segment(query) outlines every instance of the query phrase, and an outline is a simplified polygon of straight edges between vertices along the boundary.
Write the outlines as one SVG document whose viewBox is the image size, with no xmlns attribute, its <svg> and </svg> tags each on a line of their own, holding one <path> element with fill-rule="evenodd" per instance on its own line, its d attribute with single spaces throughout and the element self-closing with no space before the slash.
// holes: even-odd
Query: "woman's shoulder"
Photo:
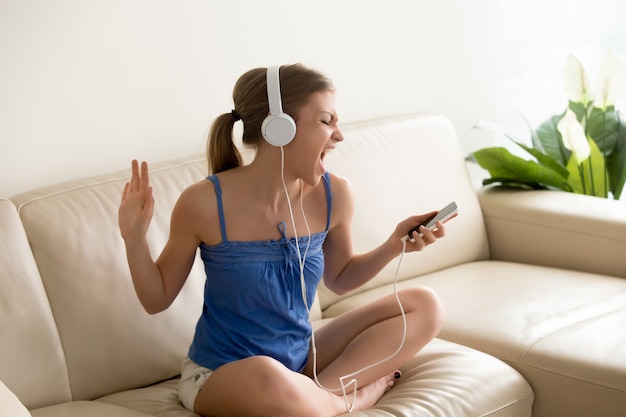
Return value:
<svg viewBox="0 0 626 417">
<path fill-rule="evenodd" d="M 188 216 L 193 217 L 210 215 L 217 214 L 217 201 L 218 197 L 216 191 L 218 185 L 211 181 L 207 178 L 204 179 L 190 185 L 183 190 L 178 199 L 176 206 L 185 212 Z"/>
<path fill-rule="evenodd" d="M 331 228 L 341 224 L 350 224 L 354 209 L 354 199 L 352 185 L 348 178 L 332 173 L 329 174 L 332 199 L 332 210 L 333 214 L 331 218 Z"/>
<path fill-rule="evenodd" d="M 190 185 L 185 188 L 182 192 L 179 198 L 179 202 L 195 205 L 192 203 L 205 202 L 208 200 L 215 200 L 215 186 L 213 182 L 208 179 L 208 177 Z"/>
<path fill-rule="evenodd" d="M 347 195 L 348 197 L 352 196 L 352 187 L 351 183 L 349 179 L 340 175 L 330 172 L 328 174 L 330 186 L 333 196 L 342 197 L 340 196 Z"/>
<path fill-rule="evenodd" d="M 201 235 L 202 241 L 210 241 L 215 237 L 206 235 L 207 231 L 214 230 L 219 223 L 214 185 L 211 181 L 204 179 L 189 186 L 182 191 L 175 205 L 173 213 L 174 219 L 178 219 L 180 225 L 189 230 L 194 230 Z"/>
</svg>

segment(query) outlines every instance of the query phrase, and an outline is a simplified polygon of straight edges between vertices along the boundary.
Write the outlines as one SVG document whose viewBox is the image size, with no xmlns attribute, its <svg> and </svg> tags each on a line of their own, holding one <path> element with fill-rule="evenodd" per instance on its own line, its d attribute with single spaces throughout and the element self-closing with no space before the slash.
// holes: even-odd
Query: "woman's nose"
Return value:
<svg viewBox="0 0 626 417">
<path fill-rule="evenodd" d="M 339 128 L 337 127 L 335 130 L 333 137 L 336 141 L 340 142 L 344 140 L 344 138 L 343 134 Z"/>
</svg>

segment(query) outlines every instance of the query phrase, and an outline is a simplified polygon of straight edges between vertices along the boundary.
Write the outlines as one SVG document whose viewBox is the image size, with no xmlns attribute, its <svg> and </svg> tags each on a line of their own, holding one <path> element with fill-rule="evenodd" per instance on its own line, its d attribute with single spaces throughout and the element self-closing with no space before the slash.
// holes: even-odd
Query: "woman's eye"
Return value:
<svg viewBox="0 0 626 417">
<path fill-rule="evenodd" d="M 322 123 L 329 126 L 331 122 L 330 121 L 322 120 L 321 121 Z"/>
</svg>

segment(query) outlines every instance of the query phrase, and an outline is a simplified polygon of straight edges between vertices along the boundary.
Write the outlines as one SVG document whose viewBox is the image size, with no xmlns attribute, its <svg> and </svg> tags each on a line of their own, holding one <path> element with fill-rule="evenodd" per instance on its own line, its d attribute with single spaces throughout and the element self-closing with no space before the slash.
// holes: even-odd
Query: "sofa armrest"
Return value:
<svg viewBox="0 0 626 417">
<path fill-rule="evenodd" d="M 16 396 L 6 386 L 1 380 L 0 382 L 0 416 L 23 417 L 31 417 L 31 415 L 24 405 L 20 402 Z"/>
<path fill-rule="evenodd" d="M 626 203 L 618 201 L 557 191 L 528 191 L 493 187 L 481 189 L 478 194 L 485 221 L 492 259 L 542 265 L 598 273 L 626 278 Z"/>
</svg>

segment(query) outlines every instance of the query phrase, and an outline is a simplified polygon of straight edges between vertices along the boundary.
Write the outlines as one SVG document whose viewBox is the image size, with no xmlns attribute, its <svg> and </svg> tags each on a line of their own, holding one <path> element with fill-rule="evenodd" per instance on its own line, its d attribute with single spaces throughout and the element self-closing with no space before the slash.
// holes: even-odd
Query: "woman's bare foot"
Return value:
<svg viewBox="0 0 626 417">
<path fill-rule="evenodd" d="M 385 376 L 373 382 L 372 383 L 357 390 L 356 403 L 354 407 L 354 411 L 359 411 L 368 409 L 375 405 L 378 401 L 387 391 L 393 387 L 396 377 L 397 371 Z"/>
</svg>

